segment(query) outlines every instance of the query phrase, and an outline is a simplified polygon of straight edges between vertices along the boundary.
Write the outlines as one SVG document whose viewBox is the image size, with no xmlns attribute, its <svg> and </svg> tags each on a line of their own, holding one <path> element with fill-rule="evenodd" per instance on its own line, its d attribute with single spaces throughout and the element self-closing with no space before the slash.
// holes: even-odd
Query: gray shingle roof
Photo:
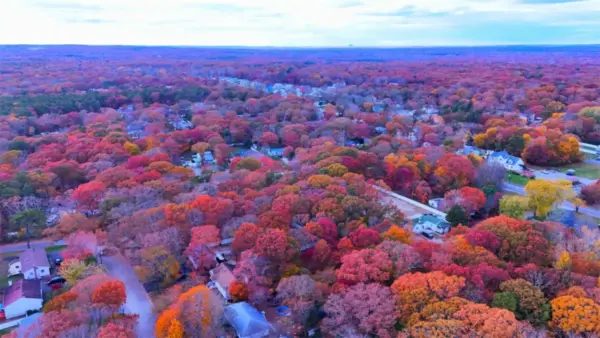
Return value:
<svg viewBox="0 0 600 338">
<path fill-rule="evenodd" d="M 227 306 L 224 311 L 225 317 L 236 330 L 239 337 L 246 337 L 261 333 L 271 329 L 271 325 L 266 319 L 263 314 L 246 302 L 240 302 Z"/>
</svg>

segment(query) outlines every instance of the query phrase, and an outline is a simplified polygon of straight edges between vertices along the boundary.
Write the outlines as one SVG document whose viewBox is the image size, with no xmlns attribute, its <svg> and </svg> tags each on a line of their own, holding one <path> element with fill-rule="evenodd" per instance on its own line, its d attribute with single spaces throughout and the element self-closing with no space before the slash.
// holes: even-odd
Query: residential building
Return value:
<svg viewBox="0 0 600 338">
<path fill-rule="evenodd" d="M 482 157 L 486 157 L 489 153 L 493 153 L 490 151 L 484 150 L 476 147 L 470 146 L 465 146 L 461 149 L 460 149 L 456 152 L 458 155 L 462 155 L 467 156 L 471 154 L 473 154 Z"/>
<path fill-rule="evenodd" d="M 450 229 L 450 224 L 440 217 L 432 214 L 425 214 L 418 218 L 413 221 L 413 232 L 418 233 L 425 233 L 431 235 L 443 235 L 447 233 Z"/>
<path fill-rule="evenodd" d="M 494 163 L 498 163 L 504 166 L 506 170 L 517 172 L 521 172 L 525 169 L 525 165 L 522 159 L 511 155 L 505 151 L 500 152 L 493 152 L 487 157 L 487 161 Z"/>
<path fill-rule="evenodd" d="M 227 320 L 236 331 L 238 338 L 260 338 L 268 336 L 272 331 L 272 327 L 265 317 L 264 313 L 259 312 L 258 310 L 246 302 L 239 302 L 225 307 L 224 312 L 225 319 Z"/>
<path fill-rule="evenodd" d="M 284 148 L 280 147 L 276 148 L 268 148 L 267 150 L 267 154 L 268 156 L 283 157 L 284 152 Z"/>
<path fill-rule="evenodd" d="M 231 297 L 229 293 L 229 287 L 236 279 L 231 270 L 227 265 L 221 263 L 215 268 L 209 271 L 210 278 L 213 284 L 226 301 L 230 301 Z"/>
<path fill-rule="evenodd" d="M 443 210 L 444 208 L 444 198 L 434 198 L 436 199 L 431 199 L 428 201 L 428 205 L 433 208 L 440 210 Z"/>
<path fill-rule="evenodd" d="M 8 270 L 8 276 L 12 276 L 20 274 L 22 272 L 20 260 L 14 260 L 9 263 Z"/>
<path fill-rule="evenodd" d="M 21 267 L 21 272 L 24 276 L 25 279 L 40 279 L 43 277 L 50 275 L 50 266 L 47 255 L 46 251 L 43 249 L 38 249 L 32 248 L 24 251 L 20 254 L 19 259 Z"/>
<path fill-rule="evenodd" d="M 36 311 L 41 309 L 43 301 L 41 285 L 40 280 L 30 280 L 22 279 L 16 281 L 5 290 L 3 302 L 3 308 L 6 318 L 9 319 L 21 316 L 26 315 L 28 311 Z"/>
</svg>

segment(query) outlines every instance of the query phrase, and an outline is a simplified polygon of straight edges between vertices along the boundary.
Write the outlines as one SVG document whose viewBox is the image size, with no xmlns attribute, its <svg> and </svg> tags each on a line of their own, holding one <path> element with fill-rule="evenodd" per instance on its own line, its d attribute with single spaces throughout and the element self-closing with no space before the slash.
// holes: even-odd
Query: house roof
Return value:
<svg viewBox="0 0 600 338">
<path fill-rule="evenodd" d="M 446 226 L 450 225 L 444 220 L 440 218 L 430 214 L 426 214 L 416 219 L 416 223 L 431 223 L 438 226 Z"/>
<path fill-rule="evenodd" d="M 31 248 L 33 249 L 28 249 L 24 251 L 20 254 L 21 268 L 23 272 L 27 271 L 35 267 L 48 267 L 50 266 L 45 249 L 39 249 Z"/>
<path fill-rule="evenodd" d="M 236 279 L 232 272 L 227 266 L 223 264 L 219 264 L 218 266 L 211 271 L 211 280 L 220 285 L 226 290 L 230 290 L 229 289 L 230 284 L 234 282 Z"/>
<path fill-rule="evenodd" d="M 236 330 L 239 337 L 248 337 L 271 329 L 270 323 L 266 320 L 265 316 L 252 306 L 245 302 L 240 302 L 227 306 L 224 311 L 225 317 Z"/>
<path fill-rule="evenodd" d="M 494 152 L 488 156 L 491 158 L 496 158 L 500 159 L 508 164 L 513 165 L 518 163 L 521 159 L 517 157 L 513 156 L 509 154 L 505 151 L 500 151 L 502 152 Z"/>
<path fill-rule="evenodd" d="M 6 289 L 4 295 L 3 306 L 5 307 L 9 305 L 22 298 L 42 299 L 41 288 L 41 284 L 40 280 L 26 280 L 22 279 L 16 281 Z"/>
</svg>

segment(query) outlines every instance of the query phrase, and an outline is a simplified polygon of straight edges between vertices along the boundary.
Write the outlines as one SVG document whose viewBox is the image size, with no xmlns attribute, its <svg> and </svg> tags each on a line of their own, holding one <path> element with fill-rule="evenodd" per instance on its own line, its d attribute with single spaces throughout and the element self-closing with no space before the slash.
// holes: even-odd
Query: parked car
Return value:
<svg viewBox="0 0 600 338">
<path fill-rule="evenodd" d="M 56 284 L 62 284 L 66 282 L 65 278 L 64 278 L 60 276 L 53 276 L 47 283 L 47 285 L 50 286 Z"/>
<path fill-rule="evenodd" d="M 526 170 L 521 173 L 521 176 L 532 179 L 536 178 L 535 177 L 535 173 L 533 171 L 529 170 Z"/>
<path fill-rule="evenodd" d="M 575 170 L 573 169 L 569 169 L 566 171 L 566 175 L 570 176 L 574 176 L 575 174 Z"/>
<path fill-rule="evenodd" d="M 421 232 L 421 235 L 429 239 L 433 239 L 433 236 L 430 234 L 425 232 Z"/>
</svg>

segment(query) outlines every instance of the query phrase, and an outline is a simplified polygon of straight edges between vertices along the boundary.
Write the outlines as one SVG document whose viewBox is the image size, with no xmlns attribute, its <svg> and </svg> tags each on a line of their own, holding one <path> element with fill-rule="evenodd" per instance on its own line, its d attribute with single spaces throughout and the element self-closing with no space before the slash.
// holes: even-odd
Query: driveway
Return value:
<svg viewBox="0 0 600 338">
<path fill-rule="evenodd" d="M 102 256 L 102 264 L 106 267 L 108 274 L 122 281 L 126 287 L 127 300 L 124 306 L 126 313 L 135 314 L 139 315 L 137 330 L 137 337 L 152 338 L 154 335 L 156 316 L 153 312 L 153 305 L 146 291 L 128 261 L 121 254 L 110 256 Z"/>
</svg>

